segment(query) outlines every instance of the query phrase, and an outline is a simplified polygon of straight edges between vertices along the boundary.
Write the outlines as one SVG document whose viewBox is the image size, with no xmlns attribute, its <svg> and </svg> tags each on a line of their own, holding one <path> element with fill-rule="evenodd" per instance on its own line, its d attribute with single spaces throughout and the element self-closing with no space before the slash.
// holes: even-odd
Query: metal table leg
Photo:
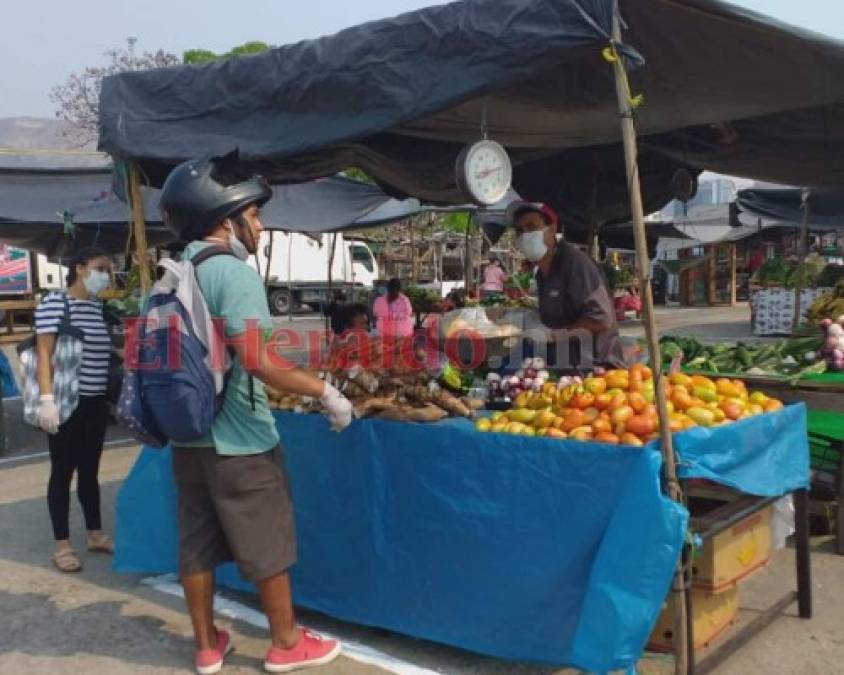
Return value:
<svg viewBox="0 0 844 675">
<path fill-rule="evenodd" d="M 810 619 L 812 615 L 812 597 L 810 556 L 809 523 L 808 492 L 805 488 L 793 492 L 795 511 L 795 550 L 797 578 L 798 604 L 800 618 Z"/>
</svg>

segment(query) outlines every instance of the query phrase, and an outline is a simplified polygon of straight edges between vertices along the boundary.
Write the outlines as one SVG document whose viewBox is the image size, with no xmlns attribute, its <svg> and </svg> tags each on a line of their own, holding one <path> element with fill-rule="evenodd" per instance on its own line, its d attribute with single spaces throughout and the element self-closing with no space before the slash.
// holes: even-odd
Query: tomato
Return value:
<svg viewBox="0 0 844 675">
<path fill-rule="evenodd" d="M 585 426 L 576 428 L 569 433 L 569 438 L 574 440 L 583 441 L 589 441 L 593 439 L 591 427 Z"/>
<path fill-rule="evenodd" d="M 566 414 L 560 427 L 561 431 L 570 432 L 577 428 L 586 425 L 586 417 L 583 411 L 578 409 L 572 409 Z"/>
<path fill-rule="evenodd" d="M 600 432 L 602 433 L 595 434 L 593 438 L 595 441 L 603 443 L 617 445 L 620 441 L 619 437 L 612 433 L 608 432 Z"/>
<path fill-rule="evenodd" d="M 769 399 L 764 406 L 764 412 L 775 412 L 783 409 L 784 407 L 783 403 L 779 400 L 775 399 Z"/>
<path fill-rule="evenodd" d="M 609 393 L 603 393 L 595 396 L 594 406 L 600 410 L 605 410 L 609 408 L 613 398 Z"/>
<path fill-rule="evenodd" d="M 671 400 L 676 410 L 680 411 L 684 411 L 692 407 L 692 398 L 687 392 L 676 387 L 672 393 Z"/>
<path fill-rule="evenodd" d="M 644 442 L 635 435 L 631 433 L 623 433 L 620 437 L 620 443 L 624 445 L 628 445 L 638 447 L 644 447 Z"/>
<path fill-rule="evenodd" d="M 609 406 L 610 410 L 615 410 L 619 408 L 624 407 L 628 405 L 628 397 L 626 393 L 621 393 L 613 397 Z"/>
<path fill-rule="evenodd" d="M 635 413 L 632 407 L 625 405 L 613 410 L 611 414 L 611 420 L 613 425 L 626 424 L 627 422 Z"/>
<path fill-rule="evenodd" d="M 703 407 L 692 407 L 687 412 L 688 416 L 695 421 L 698 425 L 707 427 L 712 426 L 715 422 L 715 413 L 707 408 Z"/>
<path fill-rule="evenodd" d="M 644 437 L 654 432 L 656 428 L 655 420 L 651 417 L 646 415 L 638 414 L 629 418 L 626 423 L 626 430 L 640 437 Z"/>
<path fill-rule="evenodd" d="M 599 417 L 592 422 L 592 427 L 593 431 L 596 435 L 602 433 L 611 432 L 613 427 L 610 420 L 602 417 Z"/>
<path fill-rule="evenodd" d="M 633 409 L 636 413 L 640 413 L 644 411 L 648 404 L 648 402 L 642 393 L 634 391 L 629 394 L 628 399 L 629 404 Z"/>
<path fill-rule="evenodd" d="M 593 406 L 595 399 L 595 395 L 585 391 L 576 393 L 570 404 L 574 407 L 582 410 Z"/>
<path fill-rule="evenodd" d="M 692 386 L 692 379 L 689 375 L 682 373 L 678 372 L 671 375 L 670 378 L 672 385 L 677 386 L 682 386 L 687 389 Z"/>
<path fill-rule="evenodd" d="M 602 377 L 589 377 L 584 380 L 583 387 L 586 391 L 596 396 L 604 393 L 607 389 L 607 381 Z"/>
<path fill-rule="evenodd" d="M 744 406 L 734 400 L 726 399 L 718 404 L 720 409 L 725 415 L 727 419 L 736 420 L 740 418 L 742 413 L 744 410 Z"/>
<path fill-rule="evenodd" d="M 700 375 L 693 375 L 691 379 L 693 386 L 698 387 L 705 387 L 712 390 L 717 390 L 716 384 L 710 378 Z"/>
<path fill-rule="evenodd" d="M 623 391 L 627 390 L 629 385 L 629 376 L 626 370 L 610 370 L 605 377 L 607 388 L 610 389 L 619 389 Z"/>
</svg>

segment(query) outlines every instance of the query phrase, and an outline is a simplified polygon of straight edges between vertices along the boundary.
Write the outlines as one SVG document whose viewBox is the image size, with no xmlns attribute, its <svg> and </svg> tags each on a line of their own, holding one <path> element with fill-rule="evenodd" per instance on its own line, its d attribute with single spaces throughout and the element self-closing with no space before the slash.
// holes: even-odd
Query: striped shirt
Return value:
<svg viewBox="0 0 844 675">
<path fill-rule="evenodd" d="M 108 368 L 112 345 L 110 336 L 102 315 L 102 302 L 95 300 L 81 300 L 68 296 L 71 325 L 83 331 L 83 353 L 79 381 L 79 396 L 100 396 L 106 393 L 108 378 Z M 35 326 L 37 334 L 57 333 L 64 315 L 64 294 L 56 292 L 46 296 L 35 311 Z"/>
</svg>

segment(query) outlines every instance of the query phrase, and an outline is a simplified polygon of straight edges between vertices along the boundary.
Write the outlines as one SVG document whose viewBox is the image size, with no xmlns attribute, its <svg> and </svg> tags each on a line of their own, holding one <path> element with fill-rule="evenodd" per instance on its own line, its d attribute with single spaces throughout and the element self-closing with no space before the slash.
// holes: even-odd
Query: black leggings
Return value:
<svg viewBox="0 0 844 675">
<path fill-rule="evenodd" d="M 87 531 L 101 530 L 100 496 L 98 474 L 108 416 L 107 402 L 104 396 L 92 397 L 80 397 L 78 407 L 67 421 L 61 425 L 57 434 L 48 436 L 51 464 L 51 471 L 48 487 L 48 506 L 56 541 L 69 539 L 70 486 L 73 473 L 77 471 L 77 486 L 78 498 L 84 513 Z"/>
</svg>

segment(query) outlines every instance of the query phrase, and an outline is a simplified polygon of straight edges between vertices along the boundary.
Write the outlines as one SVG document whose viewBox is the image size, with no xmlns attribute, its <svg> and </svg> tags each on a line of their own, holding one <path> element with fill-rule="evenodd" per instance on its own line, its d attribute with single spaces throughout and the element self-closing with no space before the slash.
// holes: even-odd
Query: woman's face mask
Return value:
<svg viewBox="0 0 844 675">
<path fill-rule="evenodd" d="M 87 292 L 90 296 L 95 297 L 107 289 L 110 285 L 110 275 L 106 272 L 101 271 L 94 269 L 89 272 L 83 279 L 83 283 Z"/>
<path fill-rule="evenodd" d="M 547 228 L 543 229 L 524 233 L 518 237 L 518 245 L 521 252 L 529 261 L 536 263 L 543 259 L 548 251 L 548 247 L 545 241 L 545 233 Z"/>
</svg>

